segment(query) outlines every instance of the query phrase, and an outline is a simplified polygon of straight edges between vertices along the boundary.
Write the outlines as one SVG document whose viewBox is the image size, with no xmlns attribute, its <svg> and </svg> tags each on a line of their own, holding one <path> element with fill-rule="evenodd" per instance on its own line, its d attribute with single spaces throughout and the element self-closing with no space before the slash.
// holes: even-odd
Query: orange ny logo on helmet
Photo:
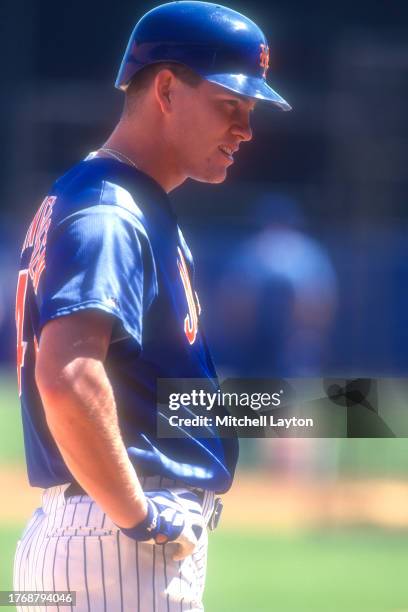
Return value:
<svg viewBox="0 0 408 612">
<path fill-rule="evenodd" d="M 265 79 L 267 71 L 269 67 L 269 49 L 268 45 L 264 44 L 260 44 L 261 49 L 260 54 L 260 66 L 264 68 L 263 76 Z"/>
</svg>

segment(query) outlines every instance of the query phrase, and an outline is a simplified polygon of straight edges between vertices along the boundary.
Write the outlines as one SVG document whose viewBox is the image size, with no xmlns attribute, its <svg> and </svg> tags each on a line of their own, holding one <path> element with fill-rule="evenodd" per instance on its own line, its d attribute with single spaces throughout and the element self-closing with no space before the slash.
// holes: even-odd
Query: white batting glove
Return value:
<svg viewBox="0 0 408 612">
<path fill-rule="evenodd" d="M 123 533 L 134 540 L 147 542 L 155 544 L 164 544 L 170 542 L 178 544 L 176 551 L 173 556 L 173 560 L 178 561 L 184 559 L 195 551 L 205 525 L 201 510 L 199 499 L 193 492 L 181 488 L 177 493 L 167 489 L 160 490 L 145 492 L 148 510 L 146 518 L 133 528 L 120 528 Z"/>
</svg>

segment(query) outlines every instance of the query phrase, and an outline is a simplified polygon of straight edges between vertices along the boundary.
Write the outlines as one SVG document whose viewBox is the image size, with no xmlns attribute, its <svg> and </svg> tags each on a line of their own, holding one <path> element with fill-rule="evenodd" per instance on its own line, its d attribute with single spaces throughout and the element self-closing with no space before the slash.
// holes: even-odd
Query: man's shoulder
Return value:
<svg viewBox="0 0 408 612">
<path fill-rule="evenodd" d="M 101 158 L 97 159 L 84 159 L 71 168 L 54 183 L 48 195 L 54 196 L 58 203 L 55 212 L 55 219 L 57 223 L 77 213 L 86 214 L 101 214 L 103 210 L 106 216 L 114 215 L 125 219 L 141 228 L 145 228 L 144 215 L 134 196 L 132 187 L 139 182 L 143 185 L 143 177 L 133 176 L 131 185 L 126 172 L 126 168 L 122 168 L 123 164 L 118 166 L 117 162 Z"/>
<path fill-rule="evenodd" d="M 111 203 L 116 203 L 117 200 L 128 199 L 123 197 L 126 190 L 123 186 L 124 181 L 121 181 L 115 167 L 110 164 L 110 160 L 97 160 L 104 163 L 96 163 L 96 159 L 90 159 L 86 158 L 72 167 L 65 173 L 56 180 L 51 189 L 52 194 L 61 200 L 73 203 L 98 204 L 103 203 L 107 203 L 107 197 L 111 197 Z M 109 185 L 108 189 L 105 188 Z"/>
</svg>

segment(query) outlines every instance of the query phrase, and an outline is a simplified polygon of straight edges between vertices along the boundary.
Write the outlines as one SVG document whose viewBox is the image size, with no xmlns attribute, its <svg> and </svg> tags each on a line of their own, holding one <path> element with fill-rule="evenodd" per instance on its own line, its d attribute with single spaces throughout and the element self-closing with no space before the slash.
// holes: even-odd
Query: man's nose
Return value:
<svg viewBox="0 0 408 612">
<path fill-rule="evenodd" d="M 239 136 L 242 141 L 251 141 L 253 134 L 249 115 L 246 117 L 241 117 L 236 123 L 233 127 L 232 131 L 235 136 Z"/>
</svg>

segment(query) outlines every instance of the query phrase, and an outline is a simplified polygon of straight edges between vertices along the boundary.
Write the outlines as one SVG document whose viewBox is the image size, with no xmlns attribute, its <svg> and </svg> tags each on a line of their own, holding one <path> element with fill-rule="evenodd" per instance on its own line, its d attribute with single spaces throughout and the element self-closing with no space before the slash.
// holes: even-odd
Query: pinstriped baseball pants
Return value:
<svg viewBox="0 0 408 612">
<path fill-rule="evenodd" d="M 196 552 L 180 562 L 172 560 L 175 544 L 157 545 L 135 541 L 124 535 L 94 501 L 86 495 L 65 498 L 64 492 L 68 485 L 61 485 L 45 490 L 42 499 L 42 506 L 36 510 L 17 545 L 14 563 L 14 591 L 76 591 L 76 606 L 61 607 L 61 611 L 84 612 L 197 612 L 203 610 L 202 598 L 205 580 L 208 537 L 207 530 L 203 530 Z M 141 478 L 143 489 L 152 490 L 163 488 L 189 488 L 179 482 L 159 477 Z M 203 517 L 207 524 L 212 513 L 214 504 L 214 492 L 205 492 L 202 508 Z M 17 608 L 18 612 L 56 612 L 60 606 L 26 606 Z"/>
</svg>

